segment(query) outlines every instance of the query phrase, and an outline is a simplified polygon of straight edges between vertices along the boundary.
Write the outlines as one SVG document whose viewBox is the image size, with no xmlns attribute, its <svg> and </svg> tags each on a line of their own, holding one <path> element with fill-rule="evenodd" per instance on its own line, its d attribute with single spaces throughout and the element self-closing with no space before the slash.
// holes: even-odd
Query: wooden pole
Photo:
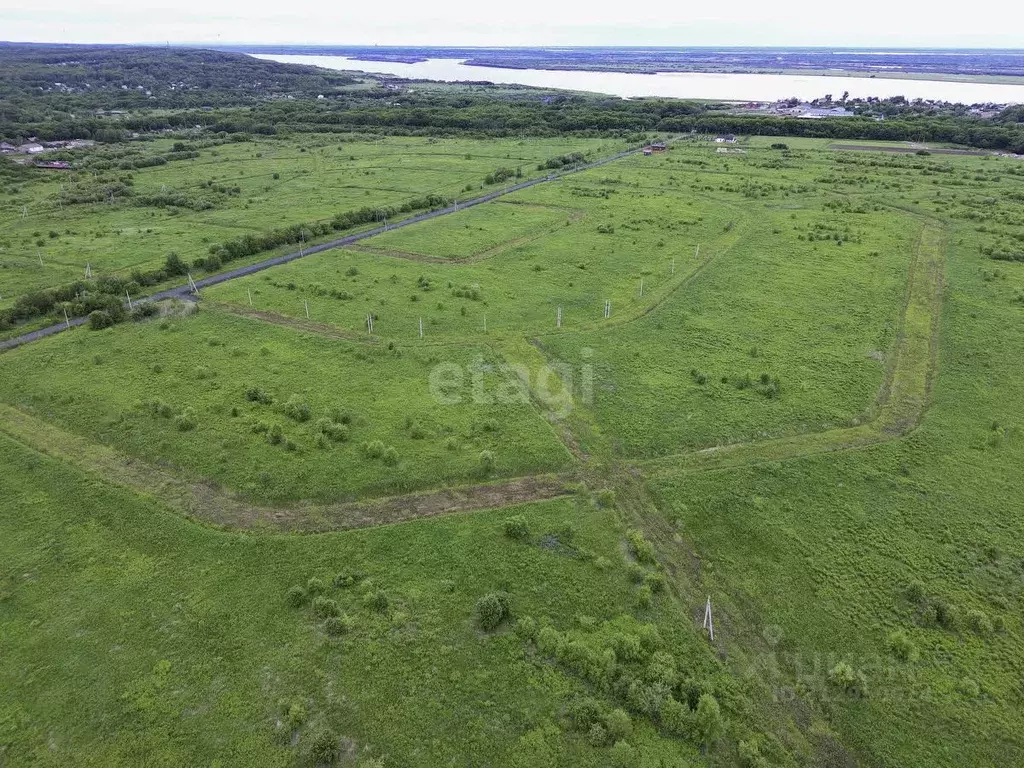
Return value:
<svg viewBox="0 0 1024 768">
<path fill-rule="evenodd" d="M 63 308 L 63 309 L 66 325 L 66 326 L 69 330 L 71 327 L 69 318 L 67 312 L 66 307 Z"/>
<path fill-rule="evenodd" d="M 247 288 L 248 302 L 250 307 L 254 306 L 253 305 L 251 290 Z"/>
<path fill-rule="evenodd" d="M 304 300 L 305 312 L 307 321 L 309 318 L 310 320 L 310 314 L 309 309 L 308 300 Z"/>
<path fill-rule="evenodd" d="M 422 317 L 419 317 L 419 337 L 422 339 L 424 336 L 423 320 Z"/>
<path fill-rule="evenodd" d="M 126 290 L 126 295 L 128 302 L 130 312 L 132 309 L 133 311 L 133 306 L 131 298 L 129 293 L 127 289 Z"/>
</svg>

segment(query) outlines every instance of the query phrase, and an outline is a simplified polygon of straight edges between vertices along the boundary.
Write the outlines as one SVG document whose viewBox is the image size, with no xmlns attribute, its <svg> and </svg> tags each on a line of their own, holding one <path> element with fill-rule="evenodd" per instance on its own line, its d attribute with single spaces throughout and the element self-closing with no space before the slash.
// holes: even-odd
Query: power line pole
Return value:
<svg viewBox="0 0 1024 768">
<path fill-rule="evenodd" d="M 705 609 L 705 613 L 703 625 L 704 629 L 708 630 L 712 643 L 714 640 L 714 630 L 710 596 L 708 596 Z"/>
</svg>

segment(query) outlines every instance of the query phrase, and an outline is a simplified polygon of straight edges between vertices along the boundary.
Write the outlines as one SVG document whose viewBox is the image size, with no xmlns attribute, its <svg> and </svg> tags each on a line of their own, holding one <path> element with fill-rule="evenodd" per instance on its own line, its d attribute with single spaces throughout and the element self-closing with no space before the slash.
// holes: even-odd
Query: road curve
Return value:
<svg viewBox="0 0 1024 768">
<path fill-rule="evenodd" d="M 567 170 L 518 183 L 448 207 L 431 211 L 404 219 L 391 225 L 379 227 L 343 237 L 321 244 L 223 272 L 195 281 L 196 289 L 201 289 L 249 275 L 311 255 L 332 249 L 347 246 L 394 229 L 410 226 L 431 219 L 451 214 L 463 209 L 483 204 L 517 191 L 558 179 L 567 175 L 601 166 L 638 153 L 640 149 L 632 149 Z M 45 338 L 86 323 L 87 317 L 72 318 L 69 323 L 61 323 L 26 333 L 0 342 L 0 352 Z M 185 284 L 138 299 L 134 303 L 159 301 L 174 298 L 195 300 L 195 296 L 190 285 Z"/>
</svg>

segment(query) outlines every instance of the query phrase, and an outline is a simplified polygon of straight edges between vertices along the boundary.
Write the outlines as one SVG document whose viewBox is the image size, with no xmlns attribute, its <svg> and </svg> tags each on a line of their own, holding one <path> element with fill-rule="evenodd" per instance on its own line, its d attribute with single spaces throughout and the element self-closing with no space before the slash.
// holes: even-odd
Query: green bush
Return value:
<svg viewBox="0 0 1024 768">
<path fill-rule="evenodd" d="M 492 631 L 510 616 L 508 596 L 502 593 L 490 593 L 480 598 L 476 605 L 476 617 L 478 625 L 485 631 Z"/>
<path fill-rule="evenodd" d="M 611 765 L 617 768 L 633 768 L 638 765 L 638 754 L 635 748 L 627 742 L 619 740 L 615 742 L 610 751 Z"/>
<path fill-rule="evenodd" d="M 631 719 L 627 713 L 621 709 L 614 709 L 609 713 L 605 719 L 605 726 L 609 735 L 613 741 L 617 741 L 628 738 L 632 735 L 633 729 L 633 724 Z"/>
<path fill-rule="evenodd" d="M 493 453 L 488 450 L 483 450 L 479 456 L 479 464 L 481 471 L 485 474 L 489 473 L 494 469 L 495 459 Z"/>
<path fill-rule="evenodd" d="M 283 429 L 280 424 L 274 424 L 269 430 L 267 440 L 272 445 L 277 445 L 282 443 L 284 439 Z"/>
<path fill-rule="evenodd" d="M 653 564 L 657 563 L 653 546 L 645 538 L 643 532 L 637 529 L 631 529 L 627 531 L 626 535 L 630 550 L 636 560 L 643 563 Z"/>
<path fill-rule="evenodd" d="M 600 489 L 595 496 L 595 501 L 600 508 L 609 508 L 614 506 L 616 498 L 614 489 Z"/>
<path fill-rule="evenodd" d="M 379 613 L 385 613 L 389 610 L 390 602 L 388 595 L 383 590 L 376 590 L 367 594 L 364 599 L 364 602 L 367 607 Z"/>
<path fill-rule="evenodd" d="M 374 440 L 363 444 L 362 451 L 366 457 L 372 459 L 378 459 L 382 457 L 386 449 L 386 448 L 383 442 L 379 440 Z"/>
<path fill-rule="evenodd" d="M 314 616 L 318 618 L 337 617 L 341 614 L 338 604 L 334 600 L 321 596 L 316 596 L 312 602 L 312 608 Z"/>
<path fill-rule="evenodd" d="M 522 541 L 529 538 L 530 533 L 527 521 L 524 516 L 518 515 L 504 521 L 503 526 L 504 532 L 507 537 L 516 540 Z"/>
<path fill-rule="evenodd" d="M 327 617 L 324 626 L 325 631 L 328 635 L 337 636 L 348 633 L 352 630 L 354 623 L 352 619 L 346 614 L 343 613 L 339 615 Z"/>
<path fill-rule="evenodd" d="M 337 761 L 339 748 L 339 738 L 333 733 L 326 730 L 321 730 L 314 735 L 311 741 L 310 748 L 310 758 L 313 763 L 317 765 L 332 765 Z"/>
<path fill-rule="evenodd" d="M 102 310 L 93 310 L 88 317 L 88 325 L 91 330 L 100 330 L 114 326 L 114 321 L 109 312 Z"/>
<path fill-rule="evenodd" d="M 192 430 L 197 426 L 198 422 L 195 411 L 190 407 L 184 409 L 174 420 L 175 425 L 178 430 L 183 432 Z"/>
<path fill-rule="evenodd" d="M 256 387 L 248 387 L 244 393 L 245 399 L 250 402 L 253 402 L 264 405 L 269 405 L 273 403 L 273 397 L 268 393 L 263 390 Z"/>
<path fill-rule="evenodd" d="M 322 579 L 315 577 L 311 577 L 307 582 L 306 591 L 312 596 L 323 594 L 325 591 L 326 587 Z"/>
<path fill-rule="evenodd" d="M 396 466 L 399 462 L 399 456 L 397 450 L 392 446 L 387 446 L 381 456 L 382 461 L 389 466 Z"/>
<path fill-rule="evenodd" d="M 993 633 L 993 625 L 986 613 L 980 610 L 975 609 L 968 611 L 966 617 L 967 626 L 978 634 L 986 635 Z"/>
<path fill-rule="evenodd" d="M 293 585 L 286 593 L 286 600 L 288 604 L 294 607 L 298 607 L 305 603 L 307 596 L 306 592 L 300 585 Z"/>
<path fill-rule="evenodd" d="M 668 698 L 662 703 L 659 713 L 661 725 L 668 733 L 680 737 L 690 737 L 694 726 L 692 712 L 687 705 L 682 704 L 673 698 Z"/>
<path fill-rule="evenodd" d="M 309 420 L 311 416 L 311 408 L 298 394 L 292 394 L 283 406 L 283 412 L 290 418 L 298 422 L 305 422 Z"/>
<path fill-rule="evenodd" d="M 566 713 L 574 730 L 581 732 L 587 732 L 595 723 L 603 727 L 604 713 L 604 707 L 597 699 L 586 696 L 575 698 L 568 706 Z"/>
<path fill-rule="evenodd" d="M 902 630 L 898 630 L 893 632 L 889 635 L 887 640 L 888 646 L 893 655 L 900 660 L 909 662 L 918 660 L 919 654 L 918 650 L 906 632 Z"/>
<path fill-rule="evenodd" d="M 609 735 L 605 728 L 599 723 L 595 723 L 589 727 L 587 734 L 587 740 L 589 744 L 595 747 L 604 747 L 608 745 L 609 739 Z"/>
</svg>

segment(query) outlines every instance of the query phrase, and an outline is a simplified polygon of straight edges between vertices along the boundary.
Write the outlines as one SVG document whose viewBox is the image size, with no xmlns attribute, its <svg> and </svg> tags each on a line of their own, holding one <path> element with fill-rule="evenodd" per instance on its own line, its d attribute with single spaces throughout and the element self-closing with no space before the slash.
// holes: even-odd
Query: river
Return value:
<svg viewBox="0 0 1024 768">
<path fill-rule="evenodd" d="M 433 59 L 413 64 L 393 62 L 367 61 L 339 56 L 317 55 L 251 54 L 259 58 L 282 62 L 311 65 L 338 70 L 353 70 L 394 75 L 407 78 L 441 81 L 480 81 L 602 93 L 626 98 L 639 97 L 665 97 L 733 101 L 772 101 L 791 98 L 810 100 L 829 94 L 839 97 L 846 90 L 852 98 L 875 96 L 882 98 L 901 95 L 909 99 L 919 98 L 969 104 L 982 103 L 1024 103 L 1024 85 L 884 78 L 773 74 L 666 73 L 645 74 L 587 71 L 566 71 L 468 66 L 458 59 Z"/>
</svg>

